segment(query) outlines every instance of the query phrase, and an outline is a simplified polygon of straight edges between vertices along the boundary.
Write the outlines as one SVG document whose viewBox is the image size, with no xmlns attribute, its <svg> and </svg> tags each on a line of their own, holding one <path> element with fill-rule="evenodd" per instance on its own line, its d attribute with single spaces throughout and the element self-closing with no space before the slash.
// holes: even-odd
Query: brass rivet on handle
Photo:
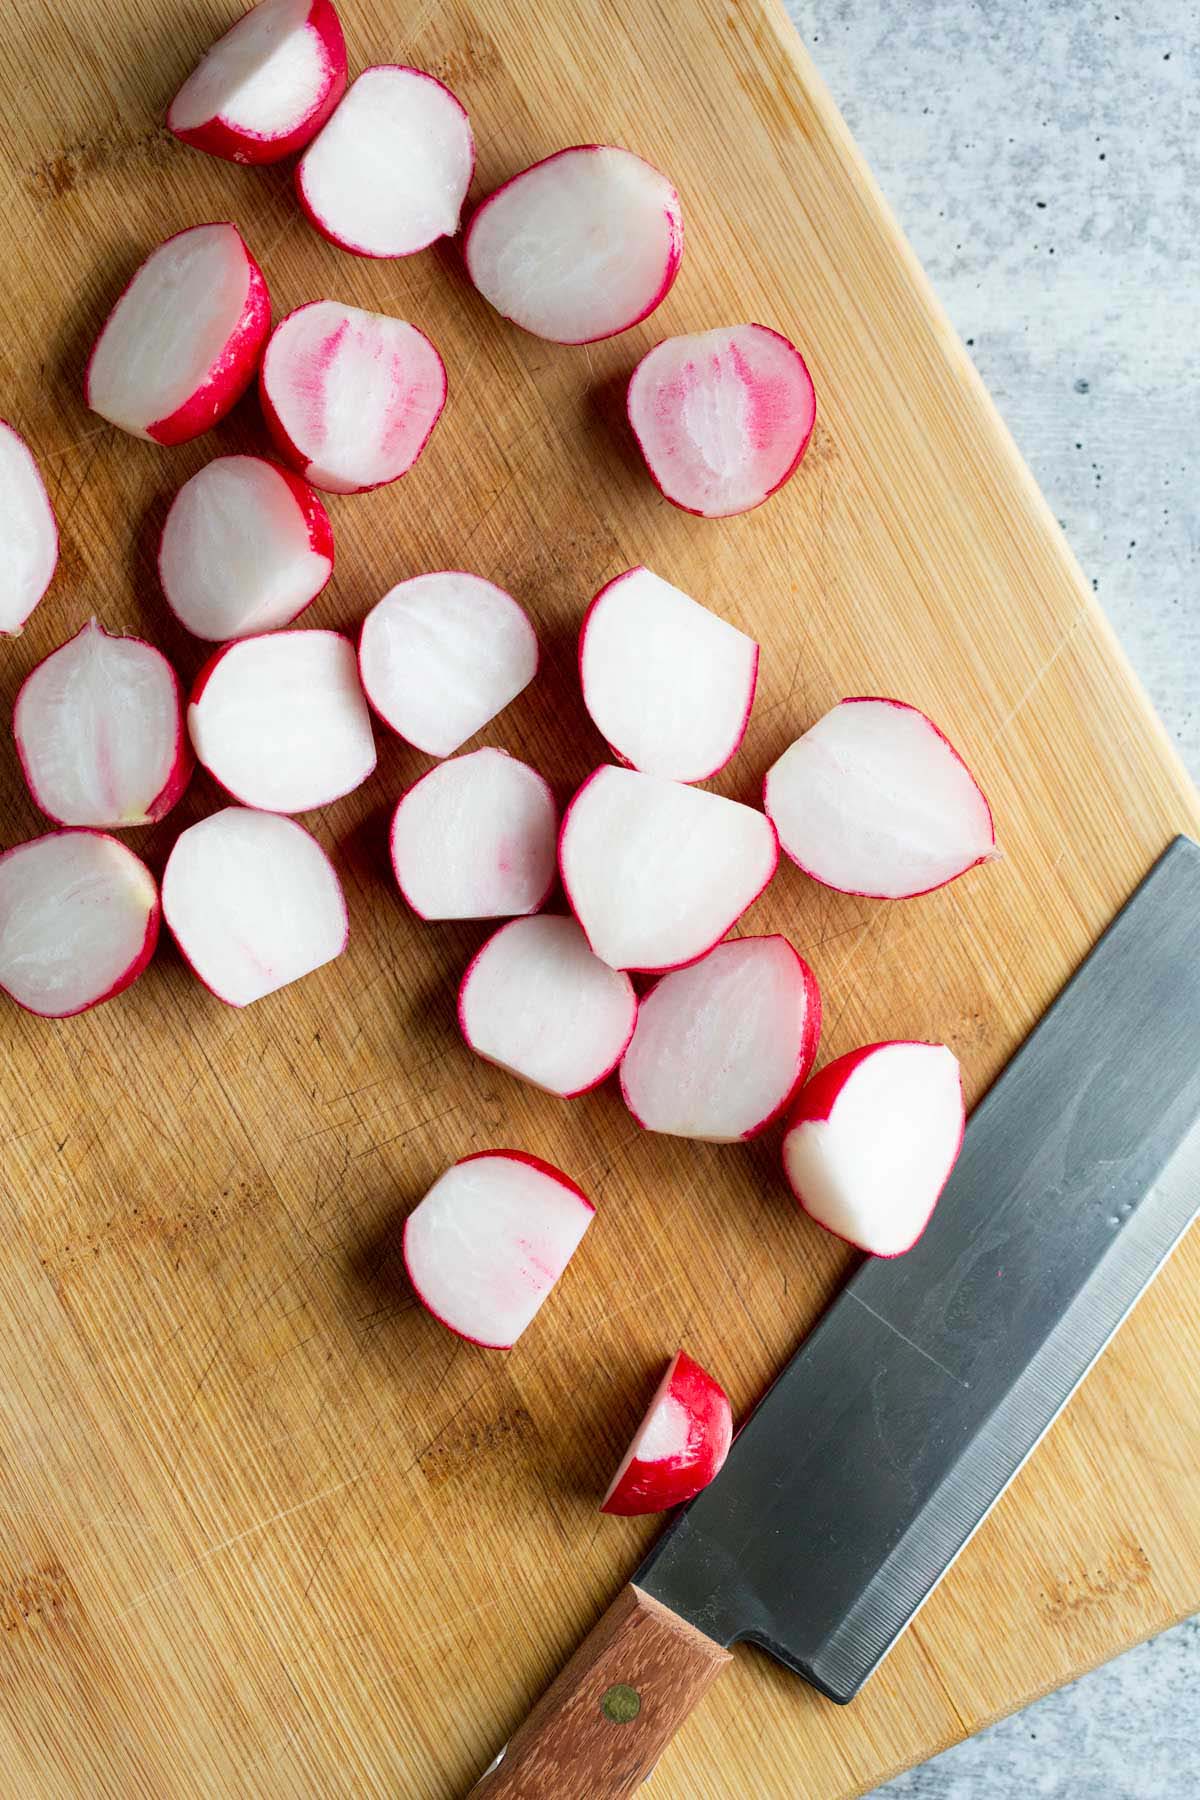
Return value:
<svg viewBox="0 0 1200 1800">
<path fill-rule="evenodd" d="M 640 1713 L 641 1701 L 639 1693 L 628 1684 L 615 1684 L 608 1689 L 600 1701 L 600 1710 L 605 1717 L 612 1722 L 619 1724 L 631 1723 Z"/>
</svg>

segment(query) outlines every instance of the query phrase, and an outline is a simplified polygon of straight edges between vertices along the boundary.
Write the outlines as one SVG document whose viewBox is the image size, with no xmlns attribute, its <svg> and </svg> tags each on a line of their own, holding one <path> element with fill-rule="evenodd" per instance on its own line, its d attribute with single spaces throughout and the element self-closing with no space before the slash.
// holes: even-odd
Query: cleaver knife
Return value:
<svg viewBox="0 0 1200 1800">
<path fill-rule="evenodd" d="M 614 1800 L 633 1793 L 741 1640 L 756 1643 L 837 1703 L 850 1702 L 981 1523 L 1200 1210 L 1200 845 L 1179 837 L 1160 859 L 971 1117 L 959 1160 L 924 1235 L 907 1255 L 863 1264 L 750 1416 L 717 1479 L 682 1511 L 472 1792 L 489 1800 Z"/>
</svg>

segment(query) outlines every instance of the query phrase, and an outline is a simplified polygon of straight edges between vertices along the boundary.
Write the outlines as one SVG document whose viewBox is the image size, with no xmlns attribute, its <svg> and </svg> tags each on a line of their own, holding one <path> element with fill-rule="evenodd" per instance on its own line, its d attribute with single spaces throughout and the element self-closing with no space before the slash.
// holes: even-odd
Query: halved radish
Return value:
<svg viewBox="0 0 1200 1800">
<path fill-rule="evenodd" d="M 271 336 L 260 370 L 260 394 L 265 420 L 282 457 L 316 487 L 329 492 L 354 493 L 389 483 L 406 473 L 419 458 L 441 414 L 447 391 L 444 365 L 435 347 L 417 328 L 401 320 L 326 300 L 304 304 L 281 321 Z"/>
<path fill-rule="evenodd" d="M 322 807 L 356 789 L 374 771 L 376 754 L 369 713 L 360 686 L 353 646 L 339 633 L 326 630 L 282 631 L 232 642 L 214 654 L 196 680 L 188 708 L 187 725 L 198 759 L 233 798 L 246 806 L 279 813 L 299 813 Z"/>
<path fill-rule="evenodd" d="M 508 1349 L 516 1343 L 565 1269 L 596 1211 L 577 1185 L 552 1165 L 515 1150 L 492 1150 L 469 1155 L 448 1168 L 407 1218 L 403 1238 L 404 1263 L 418 1298 L 430 1313 L 455 1333 L 485 1348 Z"/>
<path fill-rule="evenodd" d="M 665 975 L 641 1001 L 636 1029 L 621 1066 L 621 1091 L 631 1114 L 644 1129 L 719 1143 L 749 1139 L 768 1127 L 786 1108 L 811 1070 L 821 1030 L 821 998 L 813 972 L 783 936 L 762 936 L 723 942 L 697 963 Z"/>
<path fill-rule="evenodd" d="M 534 914 L 544 902 L 554 881 L 557 812 L 552 792 L 540 773 L 498 749 L 485 748 L 437 765 L 404 794 L 395 809 L 390 834 L 391 860 L 400 892 L 417 915 L 429 921 Z"/>
<path fill-rule="evenodd" d="M 800 352 L 778 332 L 754 323 L 666 339 L 650 351 L 635 368 L 627 394 L 628 416 L 651 475 L 665 497 L 684 510 L 706 517 L 728 517 L 757 507 L 786 482 L 798 467 L 813 431 L 816 405 L 812 381 Z"/>
<path fill-rule="evenodd" d="M 560 868 L 568 900 L 595 953 L 615 968 L 658 972 L 693 962 L 712 948 L 763 890 L 776 870 L 778 851 L 773 829 L 763 813 L 704 790 L 625 769 L 602 765 L 577 791 L 564 816 L 559 847 Z"/>
<path fill-rule="evenodd" d="M 25 842 L 0 855 L 0 985 L 23 1009 L 50 1019 L 78 1015 L 123 991 L 141 974 L 155 952 L 160 920 L 158 892 L 150 871 L 126 846 L 111 836 L 92 830 L 62 830 Z"/>
<path fill-rule="evenodd" d="M 16 635 L 44 595 L 54 574 L 58 557 L 58 534 L 53 508 L 36 462 L 25 440 L 6 422 L 0 419 L 0 635 Z"/>
<path fill-rule="evenodd" d="M 260 0 L 209 48 L 174 98 L 167 113 L 167 128 L 186 144 L 221 158 L 243 164 L 267 164 L 295 153 L 312 138 L 335 107 L 346 85 L 346 54 L 341 26 L 330 0 Z"/>
<path fill-rule="evenodd" d="M 227 222 L 198 225 L 177 233 L 158 246 L 140 266 L 111 311 L 91 353 L 84 382 L 85 401 L 93 411 L 132 435 L 173 446 L 207 431 L 230 410 L 252 381 L 270 326 L 270 300 L 262 272 L 234 225 Z"/>
<path fill-rule="evenodd" d="M 564 344 L 588 343 L 615 335 L 640 322 L 660 304 L 674 282 L 683 253 L 683 224 L 679 196 L 665 175 L 631 151 L 604 144 L 567 147 L 519 173 L 485 199 L 471 219 L 463 245 L 470 280 L 500 313 L 534 335 Z"/>
<path fill-rule="evenodd" d="M 713 1480 L 725 1462 L 732 1440 L 732 1417 L 728 1397 L 716 1381 L 681 1349 L 675 1353 L 601 1505 L 602 1513 L 630 1516 L 659 1512 L 690 1500 Z"/>
<path fill-rule="evenodd" d="M 585 616 L 580 636 L 579 659 L 584 702 L 597 726 L 619 759 L 643 772 L 683 782 L 703 781 L 720 770 L 738 749 L 748 724 L 757 678 L 759 647 L 753 640 L 644 567 L 636 567 L 601 588 Z"/>
<path fill-rule="evenodd" d="M 945 1046 L 910 1042 L 883 1042 L 852 1051 L 826 1066 L 803 1090 L 783 1143 L 784 1169 L 800 1206 L 819 1224 L 868 1253 L 889 1257 L 908 1251 L 922 1234 L 961 1149 L 965 1119 L 959 1064 Z"/>
<path fill-rule="evenodd" d="M 782 848 L 805 872 L 828 887 L 869 897 L 908 898 L 936 889 L 996 855 L 993 820 L 988 803 L 964 762 L 934 723 L 914 707 L 894 700 L 867 697 L 843 700 L 789 747 L 767 773 L 764 786 L 764 808 L 776 826 Z"/>
<path fill-rule="evenodd" d="M 240 1008 L 295 981 L 340 955 L 348 940 L 348 916 L 339 880 L 329 858 L 313 837 L 292 818 L 239 807 L 229 807 L 184 830 L 172 849 L 162 878 L 163 915 L 183 955 L 201 981 L 223 1002 Z"/>
</svg>

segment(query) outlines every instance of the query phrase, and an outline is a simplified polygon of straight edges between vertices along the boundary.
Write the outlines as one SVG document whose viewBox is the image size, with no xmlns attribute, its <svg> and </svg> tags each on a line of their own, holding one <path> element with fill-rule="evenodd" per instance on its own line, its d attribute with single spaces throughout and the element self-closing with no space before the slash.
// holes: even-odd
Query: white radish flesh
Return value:
<svg viewBox="0 0 1200 1800">
<path fill-rule="evenodd" d="M 689 1500 L 710 1483 L 724 1465 L 732 1440 L 732 1417 L 729 1401 L 720 1385 L 682 1349 L 674 1356 L 606 1493 L 600 1510 L 611 1515 L 634 1516 L 661 1511 Z"/>
<path fill-rule="evenodd" d="M 442 763 L 417 782 L 399 801 L 392 822 L 390 844 L 394 873 L 404 899 L 421 918 L 431 920 L 499 917 L 532 914 L 543 904 L 554 881 L 557 811 L 550 787 L 534 769 L 499 750 L 487 748 Z"/>
<path fill-rule="evenodd" d="M 160 912 L 155 881 L 141 860 L 115 838 L 89 830 L 66 830 L 31 840 L 0 855 L 0 986 L 24 1009 L 45 1017 L 65 1019 L 117 995 L 139 976 L 152 957 L 158 935 Z"/>
<path fill-rule="evenodd" d="M 53 509 L 36 461 L 22 437 L 6 422 L 0 419 L 0 635 L 17 635 L 47 590 L 58 562 L 58 533 Z"/>
<path fill-rule="evenodd" d="M 320 128 L 342 95 L 346 78 L 346 54 L 340 22 L 330 0 L 260 0 L 210 48 L 171 102 L 167 117 L 168 129 L 185 143 L 223 159 L 246 164 L 265 164 L 279 160 L 302 148 Z"/>
</svg>

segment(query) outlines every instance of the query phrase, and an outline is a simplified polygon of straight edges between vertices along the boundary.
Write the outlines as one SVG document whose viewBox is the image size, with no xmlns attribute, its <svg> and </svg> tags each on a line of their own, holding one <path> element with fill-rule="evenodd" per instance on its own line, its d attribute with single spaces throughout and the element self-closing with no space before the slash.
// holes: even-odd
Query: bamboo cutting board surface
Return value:
<svg viewBox="0 0 1200 1800">
<path fill-rule="evenodd" d="M 387 808 L 427 762 L 381 733 L 378 776 L 310 823 L 336 856 L 351 906 L 351 947 L 337 963 L 241 1014 L 218 1004 L 165 945 L 146 977 L 117 1002 L 58 1026 L 3 1008 L 0 1101 L 0 1790 L 30 1796 L 457 1796 L 469 1785 L 634 1566 L 655 1524 L 601 1519 L 595 1505 L 666 1357 L 681 1341 L 748 1407 L 847 1275 L 850 1253 L 798 1216 L 781 1183 L 777 1139 L 725 1150 L 639 1136 L 613 1091 L 557 1104 L 469 1057 L 455 1034 L 454 984 L 488 927 L 420 926 L 397 900 L 384 861 Z M 171 625 L 152 560 L 167 499 L 212 453 L 262 444 L 253 401 L 209 437 L 171 452 L 121 436 L 82 408 L 85 351 L 128 272 L 156 241 L 190 222 L 233 217 L 265 267 L 277 314 L 322 294 L 414 319 L 444 351 L 452 397 L 425 459 L 396 487 L 332 502 L 338 572 L 305 623 L 352 627 L 390 584 L 424 568 L 474 568 L 516 593 L 536 619 L 546 653 L 539 681 L 484 736 L 534 760 L 564 798 L 603 753 L 576 694 L 573 641 L 586 599 L 618 570 L 642 560 L 762 640 L 761 688 L 745 748 L 716 786 L 745 798 L 789 741 L 843 693 L 893 692 L 929 710 L 969 759 L 994 803 L 1005 859 L 934 896 L 894 906 L 834 895 L 785 866 L 743 928 L 785 931 L 815 966 L 826 994 L 825 1056 L 885 1034 L 945 1039 L 978 1098 L 1135 882 L 1178 829 L 1200 829 L 1198 805 L 1031 481 L 782 13 L 715 0 L 625 0 L 576 12 L 559 1 L 344 5 L 351 64 L 408 59 L 448 80 L 471 110 L 480 149 L 477 192 L 565 142 L 626 142 L 671 171 L 683 194 L 688 244 L 680 280 L 654 319 L 616 341 L 573 351 L 524 337 L 487 311 L 447 247 L 400 263 L 363 263 L 319 240 L 292 203 L 287 170 L 242 171 L 176 146 L 158 122 L 177 83 L 235 9 L 227 0 L 131 0 L 102 14 L 76 0 L 20 0 L 8 11 L 0 113 L 6 249 L 0 308 L 0 405 L 40 455 L 63 529 L 59 576 L 21 639 L 0 646 L 3 707 L 35 661 L 92 615 L 158 641 L 189 680 L 204 652 Z M 850 1795 L 1200 1605 L 1200 1365 L 1193 1235 L 880 1674 L 851 1709 L 835 1709 L 758 1653 L 744 1649 L 653 1778 L 661 1800 Z M 723 524 L 667 507 L 640 469 L 621 419 L 621 388 L 637 356 L 661 335 L 747 317 L 777 325 L 805 349 L 819 390 L 819 431 L 797 479 L 761 511 Z M 498 1142 L 550 1157 L 591 1191 L 600 1215 L 560 1288 L 513 1355 L 489 1354 L 455 1340 L 414 1305 L 401 1273 L 399 1223 L 447 1161 Z M 41 831 L 7 738 L 0 747 L 0 824 L 5 845 Z M 173 816 L 130 840 L 159 872 L 176 831 L 221 802 L 200 776 Z"/>
</svg>

